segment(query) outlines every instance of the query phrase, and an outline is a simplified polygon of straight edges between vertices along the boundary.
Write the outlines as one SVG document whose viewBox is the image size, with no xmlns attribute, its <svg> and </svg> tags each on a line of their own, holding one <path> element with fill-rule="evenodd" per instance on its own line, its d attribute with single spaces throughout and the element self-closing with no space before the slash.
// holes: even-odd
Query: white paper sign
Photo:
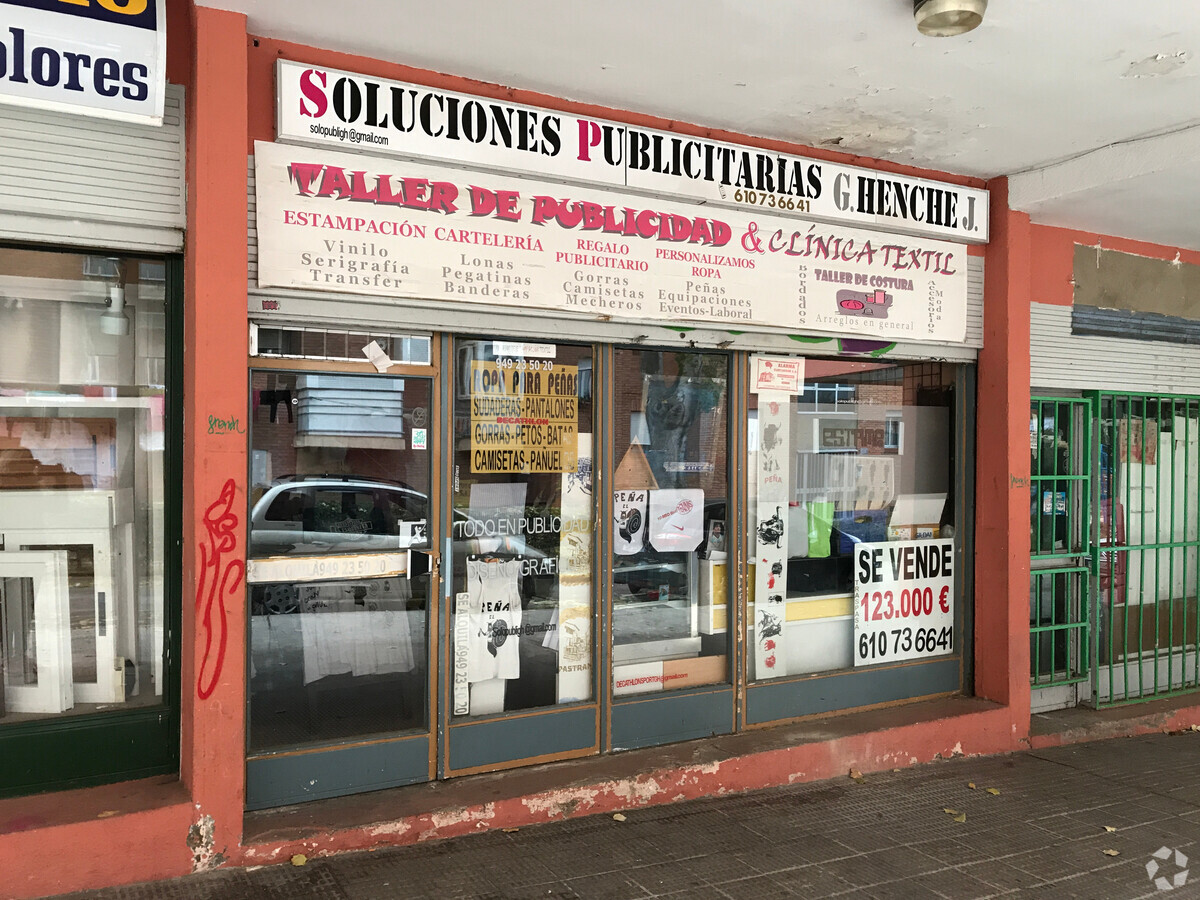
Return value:
<svg viewBox="0 0 1200 900">
<path fill-rule="evenodd" d="M 756 454 L 757 482 L 757 520 L 754 537 L 755 585 L 755 678 L 762 680 L 788 674 L 785 645 L 787 564 L 789 543 L 789 501 L 788 488 L 790 452 L 790 394 L 774 391 L 760 391 L 758 401 L 759 446 Z"/>
<path fill-rule="evenodd" d="M 614 491 L 614 530 L 613 541 L 614 553 L 618 555 L 634 555 L 644 550 L 648 511 L 647 507 L 649 491 Z"/>
<path fill-rule="evenodd" d="M 577 434 L 577 471 L 561 474 L 562 501 L 560 514 L 563 524 L 559 538 L 559 598 L 553 619 L 557 659 L 556 700 L 559 704 L 591 699 L 592 677 L 592 531 L 591 526 L 593 479 L 592 434 Z"/>
<path fill-rule="evenodd" d="M 651 545 L 661 552 L 683 552 L 693 550 L 704 540 L 704 491 L 699 489 L 664 489 L 649 491 L 649 536 Z"/>
<path fill-rule="evenodd" d="M 804 359 L 794 357 L 773 357 L 756 355 L 751 358 L 752 367 L 751 380 L 751 391 L 773 391 L 798 394 L 803 390 L 804 374 Z"/>
<path fill-rule="evenodd" d="M 964 342 L 966 335 L 967 259 L 962 245 L 789 220 L 764 212 L 731 211 L 546 182 L 444 168 L 405 161 L 258 142 L 255 146 L 259 286 L 574 312 L 607 320 L 679 322 L 801 330 L 892 341 Z"/>
<path fill-rule="evenodd" d="M 955 649 L 954 616 L 954 540 L 915 540 L 856 544 L 852 561 L 855 584 L 855 666 L 950 654 Z"/>
<path fill-rule="evenodd" d="M 497 358 L 513 357 L 527 359 L 537 358 L 542 359 L 557 359 L 557 348 L 556 344 L 504 341 L 492 341 L 492 353 Z"/>
</svg>

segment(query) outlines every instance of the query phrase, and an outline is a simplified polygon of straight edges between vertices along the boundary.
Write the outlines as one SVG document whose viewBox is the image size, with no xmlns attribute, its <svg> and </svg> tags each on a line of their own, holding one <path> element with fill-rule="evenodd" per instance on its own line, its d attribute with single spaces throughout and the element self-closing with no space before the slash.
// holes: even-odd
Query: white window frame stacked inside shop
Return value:
<svg viewBox="0 0 1200 900">
<path fill-rule="evenodd" d="M 253 329 L 279 327 L 442 335 L 444 352 L 455 334 L 551 344 L 564 338 L 596 344 L 597 434 L 611 433 L 613 346 L 725 352 L 729 361 L 729 534 L 752 534 L 757 524 L 745 519 L 747 401 L 762 355 L 791 359 L 860 354 L 860 360 L 959 363 L 955 386 L 956 497 L 952 612 L 957 635 L 967 635 L 969 518 L 972 462 L 973 367 L 982 339 L 982 260 L 965 246 L 987 241 L 988 194 L 981 190 L 280 60 L 277 67 L 277 143 L 257 143 L 247 172 L 251 209 L 249 309 Z M 599 529 L 594 541 L 594 715 L 582 724 L 589 740 L 545 753 L 467 754 L 457 762 L 444 749 L 450 712 L 434 710 L 438 777 L 544 759 L 662 743 L 827 711 L 962 689 L 970 654 L 959 639 L 953 653 L 887 692 L 877 667 L 831 673 L 846 682 L 818 702 L 793 679 L 749 683 L 745 648 L 730 639 L 731 669 L 724 684 L 635 696 L 614 696 L 610 654 L 612 537 Z M 729 540 L 729 635 L 746 611 L 746 548 Z M 623 448 L 595 446 L 595 484 L 609 484 Z M 612 491 L 596 491 L 595 522 L 612 521 Z M 446 639 L 451 616 L 443 608 L 430 637 Z M 451 377 L 453 353 L 441 353 L 443 381 Z M 453 480 L 448 460 L 442 459 L 444 484 Z M 451 662 L 436 661 L 444 683 Z"/>
<path fill-rule="evenodd" d="M 59 10 L 4 3 L 8 68 L 0 83 L 0 166 L 6 174 L 0 211 L 0 240 L 8 248 L 65 253 L 82 258 L 82 269 L 71 279 L 7 277 L 5 300 L 15 309 L 25 300 L 68 302 L 77 309 L 95 308 L 85 316 L 98 333 L 131 343 L 152 330 L 147 324 L 128 331 L 139 310 L 138 288 L 166 292 L 165 394 L 161 432 L 147 471 L 158 501 L 149 514 L 163 533 L 149 589 L 140 606 L 130 585 L 133 562 L 122 556 L 119 506 L 128 490 L 46 490 L 0 493 L 10 552 L 16 560 L 19 529 L 41 528 L 39 544 L 71 541 L 94 548 L 97 675 L 95 684 L 72 684 L 69 662 L 57 688 L 56 706 L 69 717 L 0 723 L 0 755 L 7 763 L 0 778 L 0 797 L 179 771 L 179 560 L 177 533 L 181 513 L 182 249 L 186 221 L 184 88 L 166 84 L 165 0 L 122 10 L 64 3 Z M 68 390 L 46 419 L 56 424 L 75 415 L 108 415 L 104 409 L 153 409 L 157 396 L 118 397 L 88 396 Z M 158 651 L 147 665 L 134 668 L 135 627 L 147 628 Z M 127 703 L 132 681 L 159 700 L 138 709 Z M 48 390 L 38 399 L 11 397 L 10 408 L 55 407 Z M 152 258 L 148 267 L 123 273 L 124 260 Z M 118 437 L 111 452 L 130 458 L 135 451 Z M 112 385 L 92 372 L 89 387 Z M 87 172 L 85 189 L 66 189 L 80 183 L 80 172 Z M 50 683 L 53 667 L 45 666 L 40 680 Z M 79 520 L 83 508 L 95 512 L 89 522 Z M 76 381 L 85 366 L 67 366 Z M 63 339 L 62 354 L 80 353 Z M 47 622 L 35 622 L 41 642 Z M 62 555 L 61 551 L 44 551 L 27 556 Z M 83 705 L 103 702 L 92 712 Z"/>
</svg>

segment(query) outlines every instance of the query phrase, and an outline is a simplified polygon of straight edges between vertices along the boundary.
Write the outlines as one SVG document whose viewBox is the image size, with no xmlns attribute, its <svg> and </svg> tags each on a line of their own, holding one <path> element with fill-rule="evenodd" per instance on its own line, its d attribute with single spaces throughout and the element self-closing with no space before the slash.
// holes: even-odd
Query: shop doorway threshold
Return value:
<svg viewBox="0 0 1200 900">
<path fill-rule="evenodd" d="M 245 814 L 243 840 L 244 864 L 272 863 L 302 852 L 309 856 L 403 844 L 633 808 L 847 775 L 852 768 L 865 774 L 960 755 L 984 755 L 1018 749 L 1009 707 L 976 698 L 950 696 L 792 723 L 665 746 L 533 766 L 342 797 Z"/>
<path fill-rule="evenodd" d="M 1177 732 L 1200 727 L 1200 691 L 1156 700 L 1132 703 L 1102 708 L 1076 707 L 1035 714 L 1031 716 L 1029 746 L 1035 750 L 1087 741 L 1140 735 L 1161 732 Z"/>
</svg>

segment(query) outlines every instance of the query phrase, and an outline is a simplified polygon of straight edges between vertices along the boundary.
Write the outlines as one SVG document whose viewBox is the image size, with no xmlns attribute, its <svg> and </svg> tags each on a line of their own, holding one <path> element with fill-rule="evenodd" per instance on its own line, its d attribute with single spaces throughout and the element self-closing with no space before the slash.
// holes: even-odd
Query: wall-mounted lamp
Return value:
<svg viewBox="0 0 1200 900">
<path fill-rule="evenodd" d="M 124 336 L 130 334 L 130 321 L 126 313 L 125 274 L 126 266 L 124 258 L 112 257 L 89 256 L 84 258 L 84 277 L 103 279 L 106 290 L 106 310 L 100 315 L 99 325 L 101 333 L 117 336 Z"/>
<path fill-rule="evenodd" d="M 968 32 L 980 25 L 987 7 L 987 0 L 913 0 L 914 16 L 918 30 L 924 35 L 941 37 L 961 35 Z"/>
<path fill-rule="evenodd" d="M 106 334 L 122 336 L 130 333 L 130 321 L 125 313 L 125 289 L 118 284 L 109 285 L 106 311 L 100 315 L 100 331 Z"/>
</svg>

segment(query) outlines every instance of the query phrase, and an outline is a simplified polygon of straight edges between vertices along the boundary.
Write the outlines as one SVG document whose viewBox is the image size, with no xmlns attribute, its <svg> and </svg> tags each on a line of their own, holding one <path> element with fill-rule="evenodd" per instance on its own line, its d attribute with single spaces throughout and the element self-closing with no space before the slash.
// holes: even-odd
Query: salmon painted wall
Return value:
<svg viewBox="0 0 1200 900">
<path fill-rule="evenodd" d="M 248 406 L 247 221 L 246 95 L 247 67 L 246 19 L 241 15 L 201 7 L 195 8 L 192 83 L 187 106 L 188 231 L 186 249 L 184 509 L 183 536 L 184 616 L 182 674 L 182 778 L 195 804 L 196 868 L 219 864 L 235 852 L 241 838 L 244 790 L 246 615 L 244 578 L 247 458 L 246 419 Z M 212 427 L 212 418 L 241 423 L 234 428 Z"/>
<path fill-rule="evenodd" d="M 1035 224 L 1031 226 L 1031 270 L 1032 298 L 1034 302 L 1070 306 L 1073 301 L 1073 269 L 1075 244 L 1117 251 L 1154 259 L 1171 260 L 1177 259 L 1186 264 L 1200 265 L 1200 251 L 1184 249 L 1095 233 Z"/>
<path fill-rule="evenodd" d="M 1031 229 L 1028 215 L 1008 209 L 1008 180 L 1002 178 L 988 185 L 991 192 L 991 226 L 985 273 L 984 346 L 979 357 L 977 400 L 975 627 L 975 688 L 977 695 L 1008 705 L 1019 737 L 1028 736 L 1030 706 L 1028 612 L 1028 485 L 1030 462 L 1027 449 L 1030 388 L 1030 307 Z"/>
</svg>

